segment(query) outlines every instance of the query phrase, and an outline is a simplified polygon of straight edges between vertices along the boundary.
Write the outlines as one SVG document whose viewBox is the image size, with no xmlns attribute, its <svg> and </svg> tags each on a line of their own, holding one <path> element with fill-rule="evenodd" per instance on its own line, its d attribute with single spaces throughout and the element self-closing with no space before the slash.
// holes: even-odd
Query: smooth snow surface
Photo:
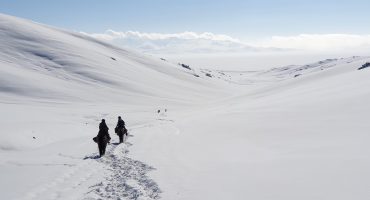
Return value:
<svg viewBox="0 0 370 200">
<path fill-rule="evenodd" d="M 52 199 L 181 199 L 188 200 L 203 199 L 303 200 L 322 199 L 345 200 L 352 199 L 363 200 L 370 199 L 370 126 L 368 122 L 370 107 L 367 103 L 370 99 L 370 68 L 358 70 L 363 64 L 370 61 L 369 57 L 354 57 L 338 59 L 329 59 L 305 65 L 293 65 L 261 71 L 229 71 L 189 68 L 165 60 L 118 48 L 83 35 L 62 30 L 5 15 L 0 15 L 0 124 L 0 189 L 1 199 L 47 200 Z M 106 118 L 113 140 L 107 149 L 107 154 L 100 159 L 97 155 L 97 146 L 91 139 L 97 134 L 99 121 Z M 125 120 L 130 134 L 124 144 L 117 145 L 118 138 L 113 131 L 118 114 Z"/>
</svg>

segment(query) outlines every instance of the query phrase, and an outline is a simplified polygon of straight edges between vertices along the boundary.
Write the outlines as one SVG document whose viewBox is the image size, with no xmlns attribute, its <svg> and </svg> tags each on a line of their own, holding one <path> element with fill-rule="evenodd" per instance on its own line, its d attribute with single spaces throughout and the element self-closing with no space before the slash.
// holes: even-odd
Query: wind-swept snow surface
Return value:
<svg viewBox="0 0 370 200">
<path fill-rule="evenodd" d="M 118 48 L 88 37 L 5 15 L 0 15 L 0 124 L 2 128 L 0 134 L 0 191 L 2 199 L 166 199 L 254 199 L 258 200 L 277 199 L 285 200 L 308 199 L 370 199 L 370 175 L 370 126 L 368 122 L 370 94 L 370 68 L 358 69 L 370 60 L 366 57 L 358 57 L 331 59 L 301 66 L 294 65 L 265 71 L 241 72 L 187 68 L 165 61 Z M 91 139 L 97 134 L 99 121 L 106 118 L 113 140 L 103 158 L 97 158 L 97 146 Z M 117 144 L 118 138 L 113 132 L 118 114 L 125 120 L 130 134 L 124 144 Z"/>
</svg>

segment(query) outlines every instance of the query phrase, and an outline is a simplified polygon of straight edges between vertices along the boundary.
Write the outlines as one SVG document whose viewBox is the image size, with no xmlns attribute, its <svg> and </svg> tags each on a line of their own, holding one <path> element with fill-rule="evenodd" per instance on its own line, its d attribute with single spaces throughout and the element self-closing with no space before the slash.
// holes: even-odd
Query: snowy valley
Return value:
<svg viewBox="0 0 370 200">
<path fill-rule="evenodd" d="M 370 195 L 370 139 L 368 118 L 370 107 L 366 102 L 370 101 L 370 68 L 363 67 L 370 61 L 370 57 L 357 57 L 328 59 L 304 65 L 272 66 L 270 70 L 250 71 L 236 71 L 205 69 L 195 66 L 190 66 L 120 48 L 82 34 L 59 29 L 27 20 L 0 14 L 0 109 L 1 113 L 0 150 L 0 187 L 1 199 L 64 199 L 164 199 L 168 200 L 225 199 L 285 200 L 340 199 L 368 199 Z M 99 122 L 102 118 L 106 119 L 113 140 L 107 149 L 107 155 L 98 159 L 97 146 L 92 139 L 97 134 Z M 125 120 L 129 131 L 129 136 L 124 144 L 117 145 L 118 138 L 113 131 L 119 115 Z"/>
</svg>

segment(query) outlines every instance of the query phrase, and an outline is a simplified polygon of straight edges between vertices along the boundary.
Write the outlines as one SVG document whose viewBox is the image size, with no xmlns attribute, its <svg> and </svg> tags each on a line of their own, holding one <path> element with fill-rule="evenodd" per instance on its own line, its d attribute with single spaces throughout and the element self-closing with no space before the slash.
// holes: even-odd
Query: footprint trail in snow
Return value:
<svg viewBox="0 0 370 200">
<path fill-rule="evenodd" d="M 157 183 L 146 174 L 154 169 L 156 169 L 140 161 L 128 157 L 128 147 L 132 145 L 126 141 L 122 144 L 114 144 L 108 145 L 106 155 L 95 160 L 105 165 L 106 170 L 105 178 L 104 180 L 90 187 L 91 190 L 87 193 L 86 199 L 113 199 L 117 200 L 124 199 L 136 200 L 145 199 L 159 199 L 161 191 Z M 98 154 L 95 154 L 86 158 L 96 158 Z"/>
</svg>

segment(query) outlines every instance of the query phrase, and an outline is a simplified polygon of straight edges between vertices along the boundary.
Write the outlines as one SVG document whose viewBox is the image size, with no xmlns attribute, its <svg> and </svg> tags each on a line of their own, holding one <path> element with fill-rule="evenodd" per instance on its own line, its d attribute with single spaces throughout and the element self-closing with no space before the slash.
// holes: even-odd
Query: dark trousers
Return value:
<svg viewBox="0 0 370 200">
<path fill-rule="evenodd" d="M 106 142 L 98 142 L 99 153 L 101 157 L 102 156 L 106 153 L 105 152 L 107 144 Z"/>
<path fill-rule="evenodd" d="M 118 134 L 119 138 L 119 142 L 122 143 L 123 143 L 124 135 L 125 134 L 120 133 L 122 134 Z"/>
</svg>

